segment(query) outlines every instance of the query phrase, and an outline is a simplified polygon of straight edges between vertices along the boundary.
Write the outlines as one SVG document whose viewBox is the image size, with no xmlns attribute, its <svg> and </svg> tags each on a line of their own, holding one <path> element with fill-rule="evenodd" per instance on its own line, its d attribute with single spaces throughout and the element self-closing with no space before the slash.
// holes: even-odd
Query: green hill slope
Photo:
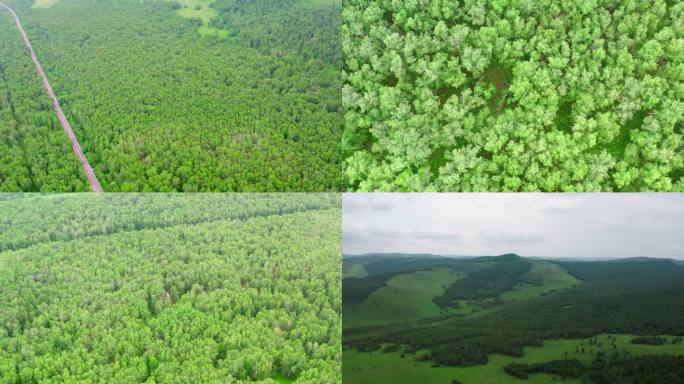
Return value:
<svg viewBox="0 0 684 384">
<path fill-rule="evenodd" d="M 560 261 L 529 259 L 506 255 L 455 261 L 451 264 L 402 272 L 386 280 L 372 291 L 363 302 L 347 302 L 344 289 L 344 380 L 351 383 L 397 383 L 422 382 L 440 384 L 519 383 L 523 382 L 545 384 L 560 380 L 570 383 L 612 383 L 610 377 L 625 383 L 652 382 L 669 382 L 684 378 L 684 373 L 674 369 L 684 354 L 682 338 L 684 334 L 684 268 L 673 260 L 641 258 L 637 261 Z M 636 335 L 665 335 L 663 345 L 645 345 L 634 342 Z M 457 271 L 463 273 L 448 286 L 444 285 L 446 277 L 453 277 Z M 446 303 L 442 312 L 434 312 L 435 303 Z M 365 279 L 378 283 L 373 275 L 353 282 L 358 284 Z"/>
</svg>

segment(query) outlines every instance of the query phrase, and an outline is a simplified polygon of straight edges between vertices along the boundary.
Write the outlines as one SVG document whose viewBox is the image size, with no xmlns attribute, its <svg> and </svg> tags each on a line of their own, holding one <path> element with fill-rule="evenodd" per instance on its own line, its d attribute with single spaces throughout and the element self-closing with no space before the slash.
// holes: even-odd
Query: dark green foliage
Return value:
<svg viewBox="0 0 684 384">
<path fill-rule="evenodd" d="M 401 345 L 394 344 L 390 344 L 382 349 L 381 353 L 390 353 L 399 351 L 403 348 L 402 347 Z"/>
<path fill-rule="evenodd" d="M 445 308 L 455 305 L 458 300 L 472 300 L 490 298 L 494 298 L 503 292 L 510 289 L 521 281 L 523 275 L 530 270 L 531 264 L 517 256 L 513 257 L 502 256 L 493 260 L 499 261 L 492 266 L 481 270 L 472 272 L 465 278 L 457 280 L 446 289 L 442 295 L 432 300 L 439 306 Z M 492 260 L 482 258 L 481 260 Z"/>
<path fill-rule="evenodd" d="M 174 1 L 122 1 L 78 0 L 62 1 L 48 9 L 30 9 L 31 0 L 8 0 L 9 5 L 16 9 L 85 153 L 106 191 L 331 191 L 343 189 L 340 143 L 342 119 L 341 110 L 340 5 L 334 2 L 313 0 L 265 1 L 217 1 L 213 6 L 219 13 L 216 23 L 228 23 L 229 37 L 203 36 L 197 31 L 199 20 L 179 17 Z M 17 30 L 5 11 L 0 11 L 0 160 L 0 191 L 72 191 L 85 189 L 84 181 L 65 135 L 56 123 Z"/>
<path fill-rule="evenodd" d="M 589 368 L 589 372 L 585 375 L 591 383 L 600 384 L 610 384 L 614 383 L 635 384 L 647 383 L 650 384 L 680 384 L 684 383 L 684 356 L 661 355 L 661 356 L 648 355 L 646 356 L 630 356 L 619 358 L 604 359 L 594 362 Z"/>
<path fill-rule="evenodd" d="M 381 256 L 375 261 L 365 264 L 366 271 L 371 275 L 396 275 L 404 272 L 428 269 L 437 266 L 444 266 L 455 265 L 458 261 L 454 259 L 441 257 L 436 257 L 432 255 L 426 255 L 418 257 L 413 255 L 399 258 Z"/>
<path fill-rule="evenodd" d="M 321 0 L 262 0 L 256 1 L 234 0 L 218 0 L 211 5 L 220 12 L 220 17 L 212 22 L 212 26 L 229 30 L 241 43 L 272 55 L 278 55 L 287 52 L 298 52 L 308 61 L 317 62 L 322 66 L 330 66 L 339 67 L 342 61 L 339 36 L 341 10 L 339 6 L 329 6 L 336 1 Z"/>
<path fill-rule="evenodd" d="M 346 112 L 343 136 L 347 177 L 351 189 L 397 191 L 684 191 L 684 160 L 682 123 L 684 119 L 684 5 L 681 1 L 599 0 L 476 1 L 428 0 L 424 1 L 350 0 L 344 3 L 342 34 L 345 73 L 343 95 Z"/>
<path fill-rule="evenodd" d="M 57 196 L 30 196 L 0 199 L 3 221 L 32 222 L 35 228 L 20 225 L 9 230 L 12 236 L 23 240 L 21 249 L 0 251 L 0 380 L 3 384 L 48 383 L 191 383 L 262 382 L 282 375 L 303 383 L 341 384 L 341 277 L 340 273 L 341 213 L 338 195 L 192 195 L 72 194 Z M 60 235 L 54 225 L 61 226 L 64 235 L 56 239 L 31 237 L 42 230 Z M 72 230 L 100 226 L 101 231 L 73 236 Z"/>
<path fill-rule="evenodd" d="M 505 372 L 520 379 L 527 379 L 530 374 L 539 373 L 545 373 L 568 377 L 579 377 L 584 373 L 585 367 L 578 359 L 566 359 L 564 360 L 552 361 L 548 362 L 529 364 L 510 364 L 504 367 Z"/>
<path fill-rule="evenodd" d="M 458 366 L 485 364 L 488 354 L 497 353 L 513 356 L 522 356 L 524 346 L 541 346 L 544 339 L 578 339 L 604 333 L 651 335 L 684 335 L 684 278 L 684 268 L 669 260 L 641 259 L 637 261 L 605 262 L 557 262 L 567 271 L 583 281 L 582 285 L 531 299 L 497 303 L 487 312 L 473 316 L 449 316 L 420 322 L 351 329 L 345 329 L 344 340 L 345 344 L 363 351 L 376 349 L 382 343 L 403 344 L 407 351 L 430 350 L 429 359 L 438 365 Z M 503 257 L 496 265 L 499 273 L 490 275 L 494 285 L 500 275 L 507 282 L 524 258 L 517 261 L 512 257 Z M 471 263 L 496 262 L 496 258 L 473 259 Z M 470 272 L 468 277 L 458 281 L 466 280 L 473 275 L 478 276 L 489 269 Z M 511 272 L 506 272 L 504 266 L 511 268 Z"/>
<path fill-rule="evenodd" d="M 659 345 L 662 345 L 666 343 L 667 339 L 662 337 L 656 336 L 640 336 L 635 338 L 630 341 L 634 344 Z"/>
<path fill-rule="evenodd" d="M 0 191 L 83 191 L 89 189 L 77 158 L 73 153 L 68 139 L 58 121 L 51 104 L 24 46 L 13 19 L 3 8 L 0 12 Z"/>
<path fill-rule="evenodd" d="M 350 277 L 343 279 L 343 293 L 345 302 L 351 304 L 361 302 L 373 292 L 385 285 L 388 280 L 399 274 L 430 269 L 439 266 L 446 266 L 470 273 L 466 278 L 458 280 L 446 289 L 443 295 L 434 299 L 435 303 L 444 308 L 456 305 L 456 300 L 481 299 L 495 297 L 519 282 L 523 281 L 523 276 L 530 268 L 530 264 L 519 256 L 512 254 L 497 256 L 480 257 L 472 259 L 461 259 L 429 255 L 378 254 L 359 256 L 365 258 L 364 267 L 369 275 L 362 278 Z"/>
<path fill-rule="evenodd" d="M 393 277 L 404 272 L 429 269 L 435 266 L 449 265 L 453 265 L 457 262 L 453 259 L 428 255 L 410 255 L 404 256 L 389 254 L 382 254 L 378 255 L 366 255 L 361 257 L 373 260 L 364 264 L 364 266 L 369 275 L 363 278 L 349 277 L 343 279 L 343 289 L 344 301 L 349 304 L 359 303 L 366 299 L 370 294 L 385 285 L 386 282 Z"/>
<path fill-rule="evenodd" d="M 505 367 L 506 373 L 521 379 L 527 379 L 530 374 L 537 373 L 547 373 L 565 377 L 582 377 L 590 383 L 597 384 L 639 384 L 643 383 L 654 384 L 679 384 L 684 383 L 684 356 L 658 355 L 642 355 L 638 356 L 598 356 L 590 365 L 586 366 L 577 360 L 573 359 L 531 364 L 510 364 Z"/>
<path fill-rule="evenodd" d="M 362 278 L 358 278 L 352 277 L 344 278 L 342 284 L 345 303 L 350 304 L 360 303 L 368 297 L 372 293 L 383 286 L 384 286 L 387 281 L 395 275 L 385 274 L 383 275 L 373 276 L 369 276 Z"/>
</svg>

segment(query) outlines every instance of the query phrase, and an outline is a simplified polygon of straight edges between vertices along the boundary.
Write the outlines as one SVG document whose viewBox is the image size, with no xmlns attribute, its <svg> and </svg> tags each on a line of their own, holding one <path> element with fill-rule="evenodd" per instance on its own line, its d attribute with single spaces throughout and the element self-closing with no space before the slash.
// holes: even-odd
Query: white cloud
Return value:
<svg viewBox="0 0 684 384">
<path fill-rule="evenodd" d="M 625 257 L 640 256 L 684 258 L 684 194 L 549 194 L 439 194 L 431 193 L 409 194 L 366 194 L 348 193 L 343 196 L 344 221 L 344 252 L 350 254 L 378 252 L 392 252 L 485 255 L 513 252 L 528 256 L 563 257 Z"/>
</svg>

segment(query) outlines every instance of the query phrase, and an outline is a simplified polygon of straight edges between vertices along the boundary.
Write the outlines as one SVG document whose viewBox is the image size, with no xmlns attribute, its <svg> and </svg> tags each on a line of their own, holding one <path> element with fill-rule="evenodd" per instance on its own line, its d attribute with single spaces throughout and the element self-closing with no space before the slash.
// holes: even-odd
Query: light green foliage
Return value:
<svg viewBox="0 0 684 384">
<path fill-rule="evenodd" d="M 417 382 L 435 384 L 451 384 L 454 378 L 465 384 L 506 384 L 510 383 L 547 384 L 556 382 L 551 374 L 534 374 L 527 380 L 518 379 L 505 373 L 503 367 L 511 363 L 532 363 L 571 358 L 575 358 L 588 363 L 600 350 L 609 353 L 613 351 L 613 343 L 617 350 L 630 352 L 634 355 L 645 354 L 671 354 L 684 355 L 684 343 L 671 344 L 672 337 L 668 337 L 668 342 L 659 346 L 632 344 L 633 335 L 604 335 L 595 336 L 596 345 L 589 345 L 589 339 L 577 340 L 564 339 L 556 340 L 544 340 L 544 347 L 525 347 L 523 357 L 514 357 L 495 354 L 490 355 L 487 365 L 464 367 L 432 367 L 430 362 L 414 361 L 413 355 L 407 353 L 402 359 L 401 352 L 383 353 L 379 351 L 361 353 L 355 350 L 344 350 L 343 372 L 344 382 L 353 384 L 378 383 L 408 384 Z M 581 381 L 566 378 L 562 383 L 575 384 Z M 586 348 L 584 353 L 578 352 L 582 347 Z"/>
<path fill-rule="evenodd" d="M 57 4 L 60 0 L 34 0 L 33 3 L 32 8 L 48 8 L 53 6 Z"/>
<path fill-rule="evenodd" d="M 506 291 L 499 296 L 504 300 L 522 300 L 543 295 L 555 290 L 560 290 L 570 288 L 582 282 L 569 274 L 562 268 L 556 264 L 543 261 L 532 261 L 532 265 L 531 269 L 524 277 L 525 282 L 518 283 L 510 290 Z"/>
<path fill-rule="evenodd" d="M 32 245 L 52 241 L 66 241 L 81 238 L 135 230 L 230 219 L 243 219 L 254 216 L 267 216 L 316 209 L 328 209 L 339 204 L 337 195 L 324 194 L 296 195 L 289 194 L 285 205 L 276 194 L 264 194 L 264 199 L 256 199 L 250 194 L 120 194 L 81 195 L 77 199 L 68 194 L 0 194 L 0 238 L 0 250 L 27 248 Z M 37 216 L 41 218 L 40 223 L 36 221 Z M 44 205 L 49 205 L 50 209 L 46 210 Z"/>
<path fill-rule="evenodd" d="M 178 3 L 183 7 L 178 10 L 178 14 L 184 17 L 191 18 L 199 18 L 205 26 L 214 18 L 218 16 L 218 12 L 210 6 L 216 1 L 214 0 L 179 0 Z"/>
<path fill-rule="evenodd" d="M 10 229 L 14 238 L 27 239 L 20 248 L 9 251 L 7 239 L 0 240 L 0 294 L 4 299 L 0 311 L 0 383 L 58 382 L 81 383 L 106 382 L 129 383 L 341 383 L 341 275 L 339 267 L 341 236 L 339 195 L 191 195 L 113 195 L 72 194 L 60 196 L 2 196 L 3 221 L 32 222 L 35 228 L 20 226 Z M 53 239 L 33 239 L 32 234 L 41 229 L 58 237 Z M 87 226 L 102 229 L 74 237 Z M 28 203 L 36 207 L 32 210 L 19 210 Z M 55 232 L 55 225 L 62 228 L 64 237 Z"/>
<path fill-rule="evenodd" d="M 276 376 L 272 378 L 274 379 L 276 383 L 281 384 L 289 384 L 293 381 L 287 378 L 282 375 L 276 375 Z"/>
<path fill-rule="evenodd" d="M 340 4 L 299 5 L 298 0 L 240 2 L 229 0 L 202 1 L 200 12 L 216 14 L 211 20 L 179 17 L 180 3 L 168 1 L 134 1 L 68 0 L 48 9 L 30 10 L 30 0 L 6 0 L 19 15 L 84 152 L 106 191 L 336 191 L 343 188 L 342 155 L 340 149 L 341 125 L 341 99 Z M 0 191 L 83 191 L 83 177 L 61 127 L 57 123 L 16 27 L 5 11 L 0 11 L 0 160 Z M 199 27 L 230 32 L 222 37 L 199 35 Z"/>
<path fill-rule="evenodd" d="M 531 268 L 512 289 L 504 291 L 499 297 L 474 300 L 458 300 L 456 306 L 442 310 L 433 302 L 434 298 L 443 294 L 446 287 L 450 285 L 458 279 L 464 277 L 476 267 L 480 269 L 492 264 L 482 263 L 476 266 L 460 267 L 440 267 L 398 275 L 388 280 L 383 287 L 374 292 L 360 304 L 346 305 L 344 311 L 346 328 L 374 325 L 384 325 L 453 314 L 464 316 L 481 316 L 493 310 L 504 301 L 524 300 L 544 295 L 551 292 L 570 288 L 582 283 L 556 264 L 538 260 L 530 260 Z M 343 262 L 343 277 L 366 277 L 367 273 L 363 266 L 364 258 L 355 258 Z"/>
<path fill-rule="evenodd" d="M 431 300 L 436 296 L 441 295 L 446 287 L 458 279 L 466 275 L 446 267 L 436 267 L 431 269 L 398 275 L 388 280 L 384 286 L 371 294 L 363 303 L 345 309 L 345 327 L 350 327 L 379 324 L 387 324 L 439 316 L 446 314 Z"/>
<path fill-rule="evenodd" d="M 202 22 L 202 26 L 198 27 L 198 31 L 201 35 L 206 36 L 215 35 L 221 37 L 227 37 L 230 31 L 214 28 L 209 26 L 209 23 L 218 16 L 218 12 L 213 8 L 211 7 L 215 0 L 179 0 L 178 2 L 182 7 L 177 11 L 180 16 L 188 18 L 199 18 Z"/>
<path fill-rule="evenodd" d="M 343 12 L 343 45 L 345 76 L 342 100 L 346 111 L 343 141 L 346 153 L 346 174 L 352 190 L 373 191 L 684 191 L 684 54 L 684 3 L 661 0 L 535 1 L 347 0 Z"/>
</svg>

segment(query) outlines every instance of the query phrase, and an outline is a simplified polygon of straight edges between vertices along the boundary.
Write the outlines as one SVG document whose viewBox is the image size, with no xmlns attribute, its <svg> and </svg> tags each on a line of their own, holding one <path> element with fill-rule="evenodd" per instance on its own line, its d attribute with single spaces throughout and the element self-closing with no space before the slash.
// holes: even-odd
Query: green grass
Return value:
<svg viewBox="0 0 684 384">
<path fill-rule="evenodd" d="M 363 303 L 345 309 L 345 318 L 344 323 L 345 327 L 387 324 L 439 316 L 445 314 L 432 300 L 436 296 L 442 294 L 445 288 L 452 283 L 465 275 L 446 267 L 435 267 L 429 270 L 419 271 L 398 275 L 388 280 L 385 286 L 372 293 Z"/>
<path fill-rule="evenodd" d="M 392 353 L 382 353 L 378 351 L 363 353 L 353 350 L 345 350 L 343 354 L 343 382 L 353 384 L 376 383 L 408 384 L 418 382 L 428 384 L 451 384 L 451 380 L 457 379 L 464 384 L 545 384 L 554 383 L 552 375 L 540 374 L 531 375 L 528 380 L 517 379 L 505 373 L 502 368 L 509 363 L 532 363 L 567 358 L 575 358 L 588 362 L 594 354 L 600 350 L 608 352 L 612 351 L 612 342 L 607 335 L 600 335 L 595 338 L 602 346 L 590 346 L 587 340 L 546 340 L 543 347 L 526 347 L 524 356 L 519 358 L 495 354 L 489 356 L 489 361 L 486 365 L 466 367 L 431 367 L 431 362 L 416 362 L 409 353 L 403 359 L 400 352 Z M 636 354 L 673 354 L 684 355 L 684 341 L 672 345 L 668 336 L 668 343 L 658 346 L 631 344 L 633 335 L 614 335 L 616 348 Z M 571 384 L 581 382 L 577 380 L 565 379 L 563 383 Z M 576 348 L 585 348 L 585 353 L 576 352 Z"/>
<path fill-rule="evenodd" d="M 293 381 L 280 374 L 273 377 L 273 379 L 276 383 L 283 384 L 289 384 L 293 382 Z"/>
<path fill-rule="evenodd" d="M 34 1 L 31 8 L 49 8 L 55 5 L 60 1 L 58 0 L 34 0 Z"/>
<path fill-rule="evenodd" d="M 355 261 L 343 261 L 343 278 L 352 277 L 358 278 L 362 278 L 368 276 L 368 272 L 366 271 L 365 267 L 362 263 Z"/>
<path fill-rule="evenodd" d="M 345 308 L 345 328 L 376 325 L 384 325 L 452 314 L 458 314 L 466 316 L 475 316 L 487 313 L 492 300 L 459 301 L 457 307 L 442 311 L 431 299 L 442 294 L 445 288 L 459 278 L 465 277 L 465 274 L 445 267 L 435 267 L 428 271 L 420 271 L 398 275 L 389 280 L 386 285 L 370 295 L 363 303 Z M 522 300 L 540 296 L 552 291 L 570 288 L 582 282 L 555 264 L 544 261 L 534 261 L 531 269 L 524 277 L 531 280 L 541 280 L 543 284 L 519 283 L 512 289 L 501 294 L 500 298 L 505 301 Z M 363 264 L 354 260 L 343 265 L 343 277 L 365 277 L 367 273 Z"/>
<path fill-rule="evenodd" d="M 544 282 L 540 285 L 536 285 L 528 283 L 519 283 L 511 290 L 505 292 L 500 295 L 501 299 L 506 300 L 523 300 L 540 296 L 552 291 L 566 289 L 581 284 L 581 281 L 575 278 L 562 268 L 555 264 L 543 261 L 535 261 L 530 271 L 525 274 L 525 278 L 532 279 L 540 279 Z"/>
<path fill-rule="evenodd" d="M 218 16 L 218 12 L 210 6 L 216 1 L 214 0 L 178 0 L 178 2 L 182 8 L 177 11 L 180 16 L 187 18 L 193 18 L 200 19 L 203 25 L 197 29 L 199 33 L 204 36 L 212 36 L 227 37 L 229 32 L 225 30 L 214 28 L 209 26 L 210 21 Z"/>
</svg>

